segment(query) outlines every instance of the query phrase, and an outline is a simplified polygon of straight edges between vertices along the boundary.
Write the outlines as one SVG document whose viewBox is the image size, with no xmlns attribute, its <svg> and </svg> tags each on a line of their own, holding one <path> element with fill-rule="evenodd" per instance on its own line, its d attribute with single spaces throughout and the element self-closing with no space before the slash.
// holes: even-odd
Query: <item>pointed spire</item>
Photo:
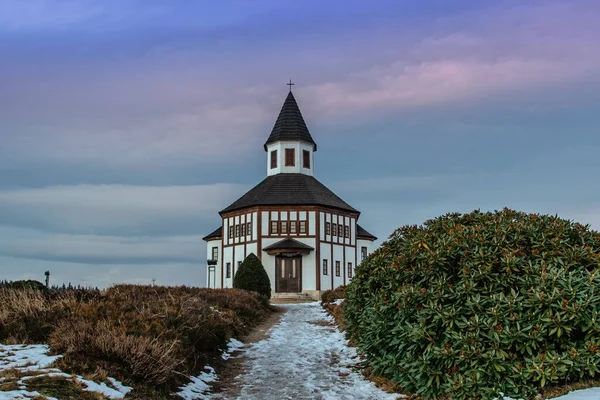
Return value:
<svg viewBox="0 0 600 400">
<path fill-rule="evenodd" d="M 314 145 L 314 151 L 317 151 L 317 146 L 310 134 L 293 94 L 291 91 L 291 84 L 290 86 L 290 91 L 287 96 L 271 133 L 264 147 L 266 152 L 268 144 L 278 141 L 286 140 L 293 141 L 300 141 Z"/>
</svg>

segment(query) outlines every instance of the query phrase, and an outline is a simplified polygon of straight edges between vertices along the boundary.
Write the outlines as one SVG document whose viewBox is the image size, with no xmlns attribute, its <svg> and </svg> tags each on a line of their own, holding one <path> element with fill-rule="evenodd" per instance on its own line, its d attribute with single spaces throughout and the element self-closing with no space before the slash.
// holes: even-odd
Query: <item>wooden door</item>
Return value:
<svg viewBox="0 0 600 400">
<path fill-rule="evenodd" d="M 301 257 L 290 257 L 292 258 L 277 257 L 276 260 L 277 271 L 276 276 L 276 288 L 278 293 L 297 293 L 301 292 Z"/>
</svg>

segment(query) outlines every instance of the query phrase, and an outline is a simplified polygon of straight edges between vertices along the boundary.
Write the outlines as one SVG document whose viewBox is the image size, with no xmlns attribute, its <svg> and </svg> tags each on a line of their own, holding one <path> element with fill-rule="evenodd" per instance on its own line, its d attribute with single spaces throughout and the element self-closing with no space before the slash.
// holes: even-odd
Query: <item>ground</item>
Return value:
<svg viewBox="0 0 600 400">
<path fill-rule="evenodd" d="M 331 318 L 316 301 L 309 303 L 280 305 L 284 310 L 280 320 L 270 330 L 267 337 L 263 340 L 246 345 L 231 355 L 242 362 L 238 376 L 231 380 L 231 384 L 221 387 L 222 393 L 212 393 L 204 392 L 204 396 L 195 398 L 216 399 L 309 399 L 396 400 L 400 395 L 385 393 L 363 377 L 356 367 L 360 361 L 355 349 L 349 346 L 343 334 L 337 330 Z M 214 374 L 207 374 L 208 379 L 215 379 Z"/>
<path fill-rule="evenodd" d="M 257 400 L 283 399 L 390 400 L 404 397 L 399 394 L 385 393 L 363 377 L 358 368 L 360 360 L 355 349 L 349 346 L 344 336 L 333 323 L 332 319 L 317 302 L 312 303 L 279 305 L 281 311 L 261 325 L 242 342 L 232 339 L 221 358 L 227 367 L 219 377 L 209 365 L 201 375 L 192 378 L 191 382 L 180 390 L 179 395 L 184 399 L 224 399 Z M 110 378 L 108 384 L 95 384 L 80 377 L 67 375 L 50 367 L 56 356 L 47 356 L 47 346 L 0 346 L 0 400 L 31 398 L 40 394 L 45 395 L 35 398 L 53 398 L 38 384 L 35 391 L 29 388 L 26 376 L 43 375 L 53 375 L 72 382 L 75 386 L 97 391 L 98 396 L 88 398 L 122 398 L 129 390 Z M 564 400 L 592 400 L 600 398 L 600 388 L 592 388 L 572 392 L 557 399 Z"/>
</svg>

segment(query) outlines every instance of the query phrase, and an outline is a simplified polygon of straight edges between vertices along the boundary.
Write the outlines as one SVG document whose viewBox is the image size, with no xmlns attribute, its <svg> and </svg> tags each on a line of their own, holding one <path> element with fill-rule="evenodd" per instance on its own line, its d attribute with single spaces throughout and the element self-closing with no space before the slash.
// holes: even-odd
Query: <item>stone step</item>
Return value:
<svg viewBox="0 0 600 400">
<path fill-rule="evenodd" d="M 273 293 L 271 298 L 282 299 L 288 299 L 307 300 L 312 300 L 312 298 L 306 293 Z"/>
</svg>

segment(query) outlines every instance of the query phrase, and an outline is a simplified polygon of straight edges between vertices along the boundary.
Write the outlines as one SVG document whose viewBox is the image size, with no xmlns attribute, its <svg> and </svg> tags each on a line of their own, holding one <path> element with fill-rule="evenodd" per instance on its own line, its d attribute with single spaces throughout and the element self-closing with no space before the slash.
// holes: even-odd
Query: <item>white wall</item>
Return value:
<svg viewBox="0 0 600 400">
<path fill-rule="evenodd" d="M 232 265 L 232 274 L 230 278 L 228 280 L 226 273 L 226 263 L 228 262 L 232 262 L 233 256 L 233 247 L 225 247 L 223 250 L 223 260 L 222 264 L 223 268 L 223 287 L 226 288 L 230 288 L 232 287 L 233 275 L 233 262 Z"/>
<path fill-rule="evenodd" d="M 207 255 L 206 259 L 208 260 L 212 259 L 212 247 L 218 247 L 218 253 L 217 258 L 218 262 L 215 266 L 214 272 L 214 276 L 209 273 L 209 267 L 206 263 L 206 287 L 213 288 L 221 288 L 221 272 L 222 246 L 222 240 L 211 240 L 207 242 Z"/>
<path fill-rule="evenodd" d="M 254 253 L 258 258 L 259 256 L 258 250 L 257 247 L 258 245 L 255 241 L 254 243 L 250 243 L 246 245 L 246 258 L 249 254 Z"/>
<path fill-rule="evenodd" d="M 320 243 L 320 256 L 321 260 L 319 261 L 320 267 L 319 265 L 320 270 L 321 280 L 321 290 L 327 290 L 332 289 L 331 284 L 331 277 L 333 272 L 331 256 L 331 244 L 327 243 Z M 323 274 L 323 260 L 327 260 L 328 264 L 328 274 L 326 275 Z"/>
<path fill-rule="evenodd" d="M 252 230 L 250 240 L 256 240 L 258 236 L 258 219 L 259 215 L 258 212 L 253 212 L 252 215 Z M 256 252 L 255 254 L 258 256 L 258 255 Z"/>
<path fill-rule="evenodd" d="M 361 252 L 362 247 L 367 247 L 367 257 L 373 250 L 373 242 L 368 240 L 362 240 L 358 239 L 357 242 L 356 253 L 357 251 L 357 263 L 360 264 L 362 260 Z"/>
<path fill-rule="evenodd" d="M 338 286 L 343 285 L 344 281 L 343 272 L 344 274 L 343 255 L 343 247 L 337 244 L 333 244 L 333 253 L 332 268 L 334 280 L 334 287 Z M 336 276 L 336 261 L 340 261 L 340 276 Z"/>
<path fill-rule="evenodd" d="M 313 145 L 307 143 L 295 141 L 280 141 L 269 144 L 267 147 L 267 175 L 269 176 L 281 173 L 301 173 L 312 176 L 314 175 L 314 160 Z M 288 149 L 291 148 L 295 150 L 295 166 L 285 166 L 285 149 Z M 303 150 L 306 150 L 310 152 L 310 168 L 303 168 L 302 164 Z M 277 158 L 278 160 L 276 168 L 271 169 L 270 166 L 271 151 L 277 150 Z"/>
<path fill-rule="evenodd" d="M 268 232 L 270 228 L 268 225 L 269 225 L 269 212 L 261 212 L 261 219 L 262 217 L 261 226 L 261 234 L 263 237 L 268 235 Z"/>
<path fill-rule="evenodd" d="M 314 250 L 307 255 L 303 255 L 302 260 L 302 290 L 316 290 L 316 251 Z M 296 238 L 297 240 L 310 246 L 314 249 L 316 249 L 316 240 L 313 238 Z"/>
</svg>

